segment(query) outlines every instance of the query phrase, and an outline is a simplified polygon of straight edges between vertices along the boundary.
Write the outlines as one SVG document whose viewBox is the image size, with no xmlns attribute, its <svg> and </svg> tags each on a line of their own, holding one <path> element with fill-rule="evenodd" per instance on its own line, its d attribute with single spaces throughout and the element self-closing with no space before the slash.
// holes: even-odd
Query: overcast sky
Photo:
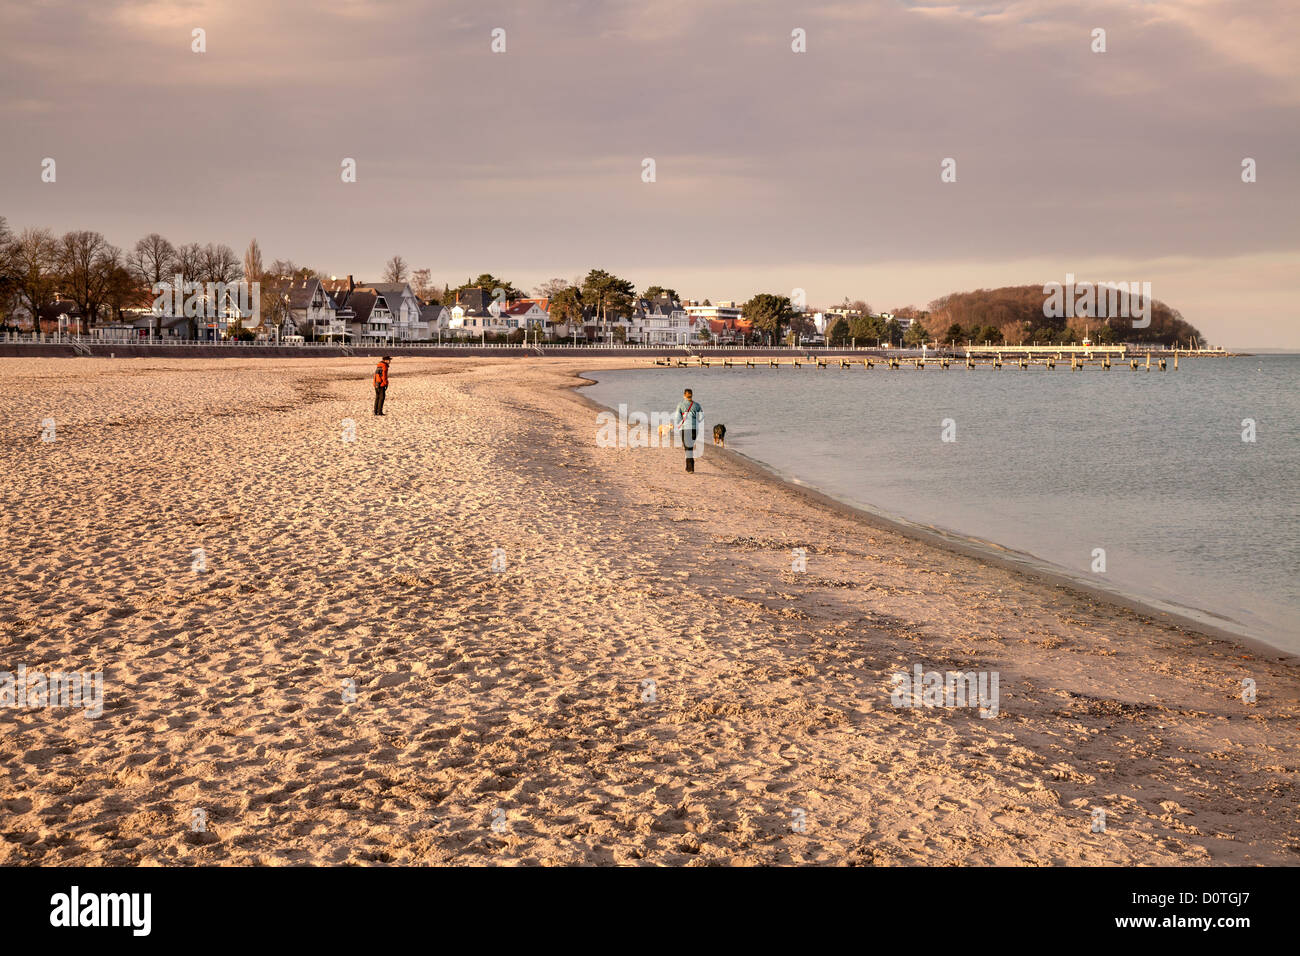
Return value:
<svg viewBox="0 0 1300 956">
<path fill-rule="evenodd" d="M 1300 348 L 1300 5 L 1291 0 L 1089 3 L 796 2 L 792 0 L 557 0 L 553 2 L 351 2 L 24 0 L 0 6 L 0 211 L 13 227 L 94 228 L 122 247 L 155 230 L 178 243 L 224 241 L 241 253 L 255 235 L 268 262 L 277 257 L 373 281 L 393 253 L 453 284 L 488 270 L 524 288 L 598 267 L 712 301 L 803 288 L 814 306 L 863 297 L 878 309 L 926 302 L 952 290 L 1060 280 L 1142 281 L 1218 344 Z M 357 183 L 341 182 L 340 162 L 356 159 Z M 1243 158 L 1257 160 L 1258 182 L 1242 183 Z M 956 183 L 940 182 L 943 158 L 956 159 Z M 57 182 L 41 183 L 43 158 L 56 159 Z M 1096 27 L 1106 29 L 1107 53 L 1090 51 Z M 491 52 L 493 28 L 505 29 L 506 53 Z M 806 30 L 806 54 L 791 51 L 793 29 Z M 206 30 L 206 53 L 191 52 L 193 29 Z M 643 159 L 655 160 L 656 182 L 642 182 Z"/>
</svg>

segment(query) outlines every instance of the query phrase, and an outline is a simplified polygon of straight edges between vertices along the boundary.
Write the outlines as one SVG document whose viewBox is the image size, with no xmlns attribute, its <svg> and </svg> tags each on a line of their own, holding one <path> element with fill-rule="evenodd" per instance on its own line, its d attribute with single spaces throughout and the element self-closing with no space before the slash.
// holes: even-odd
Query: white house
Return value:
<svg viewBox="0 0 1300 956">
<path fill-rule="evenodd" d="M 689 303 L 684 306 L 687 312 L 692 318 L 703 318 L 706 322 L 719 321 L 734 323 L 742 318 L 742 308 L 733 301 L 723 301 L 715 305 L 696 303 Z"/>
<path fill-rule="evenodd" d="M 628 333 L 628 342 L 651 345 L 679 345 L 692 344 L 700 339 L 699 330 L 707 327 L 689 313 L 685 307 L 665 295 L 652 300 L 639 299 L 634 308 Z"/>
<path fill-rule="evenodd" d="M 450 326 L 451 315 L 449 310 L 440 303 L 435 302 L 421 307 L 416 337 L 420 339 L 437 339 L 447 334 Z"/>
<path fill-rule="evenodd" d="M 527 335 L 540 337 L 546 334 L 549 315 L 539 304 L 537 300 L 520 300 L 500 310 L 498 318 L 503 325 L 506 333 L 522 328 Z"/>
<path fill-rule="evenodd" d="M 356 286 L 356 288 L 375 292 L 381 299 L 383 304 L 376 307 L 383 309 L 389 321 L 391 339 L 397 341 L 409 341 L 422 337 L 421 313 L 422 304 L 407 282 L 398 283 L 374 283 Z"/>
<path fill-rule="evenodd" d="M 486 309 L 472 308 L 463 303 L 459 303 L 450 310 L 449 329 L 452 335 L 463 337 L 479 337 L 485 334 L 498 334 L 509 331 L 501 319 L 502 307 L 495 302 L 491 302 Z"/>
<path fill-rule="evenodd" d="M 506 304 L 496 299 L 491 291 L 478 287 L 470 287 L 456 291 L 456 303 L 449 311 L 449 332 L 455 337 L 478 338 L 486 334 L 499 334 L 508 331 L 500 316 Z"/>
</svg>

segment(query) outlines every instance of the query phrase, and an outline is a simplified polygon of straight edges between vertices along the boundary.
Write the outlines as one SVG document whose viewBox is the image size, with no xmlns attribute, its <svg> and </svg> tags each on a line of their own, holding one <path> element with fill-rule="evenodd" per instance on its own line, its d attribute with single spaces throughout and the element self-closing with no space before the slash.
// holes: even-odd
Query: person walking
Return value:
<svg viewBox="0 0 1300 956">
<path fill-rule="evenodd" d="M 696 439 L 698 434 L 699 423 L 702 415 L 702 408 L 699 403 L 694 401 L 692 389 L 687 388 L 684 392 L 684 397 L 677 407 L 675 415 L 677 426 L 682 431 L 682 439 L 685 450 L 685 472 L 694 473 Z"/>
<path fill-rule="evenodd" d="M 380 416 L 384 415 L 383 409 L 388 383 L 388 372 L 391 356 L 383 356 L 377 366 L 373 380 L 375 392 L 374 415 Z"/>
</svg>

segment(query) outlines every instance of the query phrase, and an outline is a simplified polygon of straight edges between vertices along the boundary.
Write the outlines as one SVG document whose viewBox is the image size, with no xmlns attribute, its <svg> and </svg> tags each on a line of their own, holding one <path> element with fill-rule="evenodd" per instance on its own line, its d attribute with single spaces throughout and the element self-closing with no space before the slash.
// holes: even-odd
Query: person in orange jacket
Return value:
<svg viewBox="0 0 1300 956">
<path fill-rule="evenodd" d="M 377 366 L 373 380 L 375 392 L 374 414 L 380 416 L 384 415 L 383 409 L 388 383 L 388 371 L 391 357 L 383 356 Z"/>
</svg>

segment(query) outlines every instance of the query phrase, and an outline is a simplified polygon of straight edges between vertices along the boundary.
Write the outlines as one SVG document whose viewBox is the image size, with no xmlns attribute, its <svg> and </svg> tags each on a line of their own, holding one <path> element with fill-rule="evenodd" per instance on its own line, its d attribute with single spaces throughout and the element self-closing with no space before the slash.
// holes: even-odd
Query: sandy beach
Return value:
<svg viewBox="0 0 1300 956">
<path fill-rule="evenodd" d="M 398 359 L 383 420 L 370 415 L 372 360 L 0 359 L 4 509 L 0 528 L 0 670 L 103 672 L 103 714 L 95 719 L 72 707 L 0 707 L 0 863 L 122 865 L 444 864 L 829 865 L 1300 864 L 1300 663 L 1281 654 L 1172 625 L 1083 592 L 923 543 L 803 494 L 732 455 L 704 454 L 694 476 L 683 475 L 680 450 L 596 447 L 596 411 L 573 385 L 598 359 Z M 971 708 L 893 706 L 891 674 L 924 671 L 997 672 L 1001 696 L 995 717 Z M 1242 680 L 1255 681 L 1257 701 L 1242 701 Z"/>
</svg>

